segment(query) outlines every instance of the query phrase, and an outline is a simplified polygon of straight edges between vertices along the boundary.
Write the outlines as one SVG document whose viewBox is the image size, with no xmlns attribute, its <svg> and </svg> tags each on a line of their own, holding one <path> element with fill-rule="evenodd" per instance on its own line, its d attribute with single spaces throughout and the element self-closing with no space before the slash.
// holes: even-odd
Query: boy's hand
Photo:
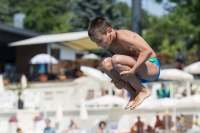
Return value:
<svg viewBox="0 0 200 133">
<path fill-rule="evenodd" d="M 130 81 L 128 80 L 132 79 L 132 74 L 133 76 L 134 72 L 130 70 L 131 71 L 124 71 L 120 73 L 121 78 L 126 81 Z"/>
<path fill-rule="evenodd" d="M 111 82 L 112 83 L 114 84 L 116 88 L 121 89 L 123 89 L 125 85 L 125 82 L 123 80 L 117 81 L 119 82 L 114 82 L 112 79 Z"/>
</svg>

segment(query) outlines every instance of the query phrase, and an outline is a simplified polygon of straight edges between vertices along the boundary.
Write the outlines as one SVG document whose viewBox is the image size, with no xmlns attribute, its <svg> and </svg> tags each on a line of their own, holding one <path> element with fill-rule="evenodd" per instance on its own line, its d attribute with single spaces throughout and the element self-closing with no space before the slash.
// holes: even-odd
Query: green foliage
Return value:
<svg viewBox="0 0 200 133">
<path fill-rule="evenodd" d="M 45 32 L 50 33 L 54 31 L 56 31 L 55 28 L 58 31 L 63 30 L 62 27 L 63 29 L 63 24 L 66 24 L 67 19 L 66 16 L 66 4 L 64 0 L 56 0 L 58 1 L 46 0 L 42 1 L 38 0 L 26 0 L 24 3 L 24 0 L 21 2 L 21 6 L 20 11 L 25 13 L 27 17 L 25 19 L 25 27 L 29 29 L 33 29 L 40 32 Z M 27 8 L 22 8 L 22 7 L 26 7 Z M 64 28 L 68 28 L 66 27 L 68 26 L 64 27 Z M 67 29 L 65 29 L 66 32 Z"/>
<path fill-rule="evenodd" d="M 2 22 L 7 21 L 12 22 L 13 20 L 13 15 L 16 13 L 22 13 L 26 14 L 26 16 L 24 22 L 24 27 L 28 29 L 34 30 L 40 32 L 46 33 L 65 32 L 71 27 L 67 25 L 67 16 L 68 18 L 67 9 L 67 2 L 64 0 L 56 0 L 58 1 L 46 0 L 41 1 L 39 0 L 1 0 L 0 2 L 1 7 L 5 7 L 6 10 L 4 12 L 0 10 L 0 18 Z M 1 14 L 5 14 L 2 18 L 1 16 L 2 16 Z M 6 16 L 9 19 L 5 19 Z"/>
<path fill-rule="evenodd" d="M 170 13 L 166 16 L 171 20 L 172 20 L 170 29 L 171 28 L 175 27 L 174 31 L 179 33 L 179 37 L 181 37 L 185 44 L 186 44 L 187 48 L 191 48 L 192 46 L 196 44 L 200 44 L 200 37 L 199 39 L 200 31 L 200 11 L 199 13 L 200 5 L 200 1 L 198 0 L 169 0 L 169 1 L 174 4 L 169 4 L 165 3 L 165 7 L 169 12 Z M 159 2 L 161 1 L 163 0 L 159 0 Z"/>
<path fill-rule="evenodd" d="M 12 23 L 14 13 L 18 10 L 16 8 L 12 8 L 11 5 L 8 0 L 0 0 L 0 22 L 7 23 Z"/>
<path fill-rule="evenodd" d="M 70 10 L 71 10 L 69 19 L 68 23 L 74 28 L 72 30 L 74 31 L 87 30 L 89 22 L 94 18 L 98 16 L 104 17 L 108 19 L 111 23 L 113 27 L 117 29 L 122 28 L 127 28 L 126 23 L 132 19 L 125 17 L 130 15 L 130 9 L 127 4 L 123 3 L 117 3 L 116 0 L 98 0 L 100 1 L 94 0 L 71 0 L 71 6 Z"/>
</svg>

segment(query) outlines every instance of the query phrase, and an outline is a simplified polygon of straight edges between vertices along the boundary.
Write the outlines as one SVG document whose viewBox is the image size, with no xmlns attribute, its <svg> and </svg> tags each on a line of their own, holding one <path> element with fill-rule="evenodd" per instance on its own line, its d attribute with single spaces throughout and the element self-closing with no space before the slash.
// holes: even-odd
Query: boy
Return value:
<svg viewBox="0 0 200 133">
<path fill-rule="evenodd" d="M 132 96 L 129 101 L 125 109 L 133 109 L 137 106 L 141 104 L 149 95 L 150 97 L 150 91 L 144 87 L 141 83 L 146 83 L 150 81 L 154 81 L 158 79 L 160 71 L 160 66 L 155 53 L 143 38 L 137 34 L 133 32 L 126 30 L 114 30 L 111 25 L 106 19 L 101 17 L 97 17 L 90 22 L 88 29 L 88 34 L 91 40 L 95 43 L 100 47 L 101 47 L 110 53 L 111 57 L 104 58 L 101 62 L 101 67 L 104 72 L 111 78 L 116 87 L 120 89 L 124 88 L 132 94 Z"/>
</svg>

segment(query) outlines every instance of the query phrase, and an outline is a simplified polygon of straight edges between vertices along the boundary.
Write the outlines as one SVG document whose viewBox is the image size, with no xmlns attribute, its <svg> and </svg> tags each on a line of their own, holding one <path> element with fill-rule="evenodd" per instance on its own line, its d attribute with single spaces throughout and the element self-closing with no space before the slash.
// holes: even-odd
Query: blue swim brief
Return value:
<svg viewBox="0 0 200 133">
<path fill-rule="evenodd" d="M 150 80 L 141 79 L 141 83 L 146 83 L 156 81 L 160 75 L 160 64 L 157 58 L 149 58 L 147 61 L 152 63 L 158 66 L 159 70 L 157 77 L 156 76 L 155 80 L 149 81 Z"/>
</svg>

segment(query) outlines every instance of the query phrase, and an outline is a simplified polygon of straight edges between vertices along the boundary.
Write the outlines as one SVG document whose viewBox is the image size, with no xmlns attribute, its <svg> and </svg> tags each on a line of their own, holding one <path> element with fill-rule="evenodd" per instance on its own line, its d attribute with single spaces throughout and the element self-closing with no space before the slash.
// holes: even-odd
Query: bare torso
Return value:
<svg viewBox="0 0 200 133">
<path fill-rule="evenodd" d="M 140 133 L 144 133 L 143 132 L 144 123 L 142 122 L 137 122 L 135 125 L 137 126 L 137 130 L 141 131 L 140 132 Z"/>
<path fill-rule="evenodd" d="M 147 45 L 150 51 L 151 49 L 152 53 L 150 56 L 150 58 L 156 57 L 156 54 L 155 53 L 144 39 L 136 33 L 126 30 L 120 30 L 116 31 L 116 38 L 115 42 L 113 42 L 112 48 L 111 46 L 108 50 L 112 51 L 113 54 L 118 54 L 131 56 L 136 57 L 138 57 L 140 53 L 141 52 L 137 49 L 139 48 L 134 47 L 134 45 L 131 47 L 125 44 L 121 44 L 118 39 L 119 34 L 120 35 L 124 36 L 122 35 L 125 34 L 132 38 L 133 38 L 141 42 L 143 43 L 141 44 Z"/>
</svg>

